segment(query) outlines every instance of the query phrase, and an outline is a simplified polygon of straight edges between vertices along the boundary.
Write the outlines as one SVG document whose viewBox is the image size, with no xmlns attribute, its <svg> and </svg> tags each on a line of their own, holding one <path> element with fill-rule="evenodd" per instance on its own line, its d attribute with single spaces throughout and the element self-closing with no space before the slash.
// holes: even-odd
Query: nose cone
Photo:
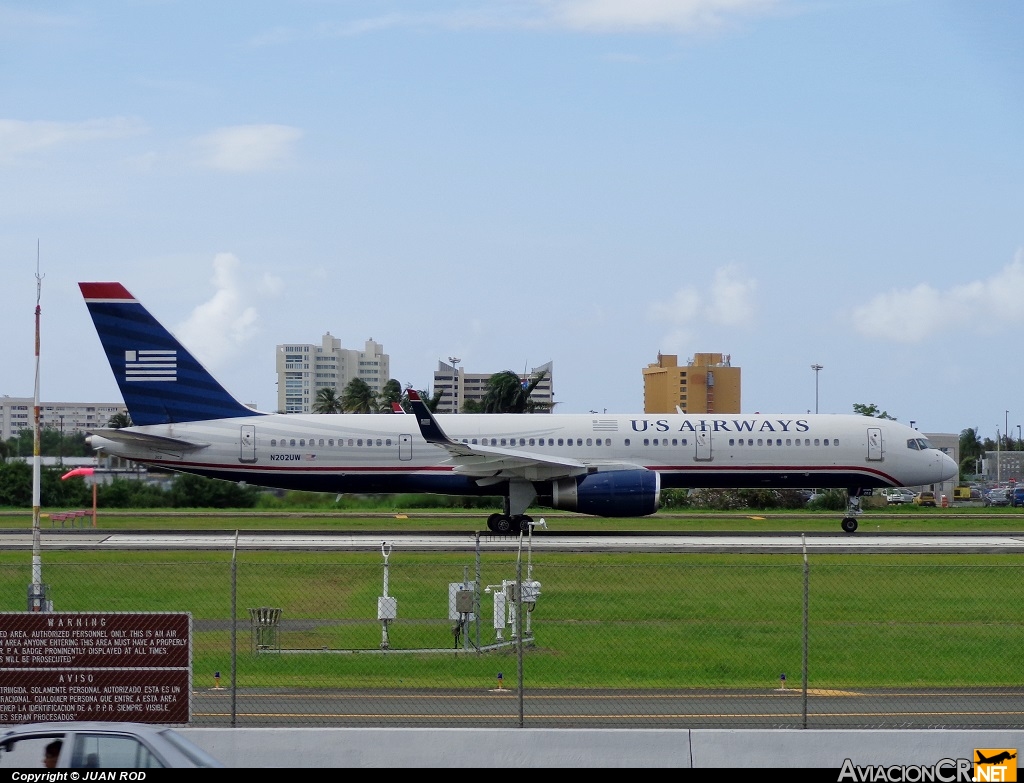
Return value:
<svg viewBox="0 0 1024 783">
<path fill-rule="evenodd" d="M 946 453 L 940 451 L 941 457 L 939 467 L 941 476 L 940 481 L 944 481 L 958 477 L 959 473 L 959 467 L 955 461 Z"/>
</svg>

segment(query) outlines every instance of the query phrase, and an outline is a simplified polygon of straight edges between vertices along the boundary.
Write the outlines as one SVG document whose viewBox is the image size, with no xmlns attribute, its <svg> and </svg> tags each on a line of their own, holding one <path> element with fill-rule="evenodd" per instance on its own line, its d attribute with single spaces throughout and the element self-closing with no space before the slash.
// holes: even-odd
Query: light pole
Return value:
<svg viewBox="0 0 1024 783">
<path fill-rule="evenodd" d="M 815 413 L 819 413 L 819 382 L 818 384 L 819 372 L 823 369 L 822 365 L 816 363 L 811 365 L 811 369 L 815 372 Z"/>
<path fill-rule="evenodd" d="M 452 389 L 453 409 L 453 413 L 458 413 L 458 387 L 459 377 L 457 367 L 461 360 L 459 357 L 449 357 L 449 361 L 453 368 L 453 384 Z"/>
</svg>

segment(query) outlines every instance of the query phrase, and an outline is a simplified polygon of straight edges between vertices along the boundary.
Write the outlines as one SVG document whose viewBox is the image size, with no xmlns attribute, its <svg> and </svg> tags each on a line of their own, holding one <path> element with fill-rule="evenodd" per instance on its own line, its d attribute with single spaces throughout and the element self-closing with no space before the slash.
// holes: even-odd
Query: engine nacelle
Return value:
<svg viewBox="0 0 1024 783">
<path fill-rule="evenodd" d="M 635 469 L 592 473 L 582 477 L 561 479 L 551 483 L 551 504 L 553 508 L 606 517 L 620 517 L 643 516 L 655 513 L 659 507 L 660 487 L 660 474 L 646 469 Z"/>
</svg>

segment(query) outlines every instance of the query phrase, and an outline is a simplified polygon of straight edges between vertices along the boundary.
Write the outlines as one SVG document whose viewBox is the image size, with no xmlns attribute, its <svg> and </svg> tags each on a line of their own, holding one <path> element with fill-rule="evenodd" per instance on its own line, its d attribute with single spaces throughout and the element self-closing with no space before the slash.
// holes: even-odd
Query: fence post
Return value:
<svg viewBox="0 0 1024 783">
<path fill-rule="evenodd" d="M 802 712 L 803 728 L 808 729 L 807 707 L 808 703 L 808 676 L 809 632 L 809 568 L 806 544 L 806 535 L 802 533 L 803 563 L 803 628 L 802 651 Z"/>
<path fill-rule="evenodd" d="M 231 718 L 230 725 L 236 728 L 237 710 L 237 600 L 237 557 L 238 529 L 236 533 L 231 562 L 231 694 Z"/>
<path fill-rule="evenodd" d="M 523 657 L 522 585 L 522 564 L 521 560 L 523 533 L 520 528 L 519 539 L 519 547 L 516 565 L 516 584 L 515 595 L 516 617 L 516 640 L 518 687 L 518 724 L 520 728 L 524 727 L 524 687 L 523 678 L 524 674 Z"/>
</svg>

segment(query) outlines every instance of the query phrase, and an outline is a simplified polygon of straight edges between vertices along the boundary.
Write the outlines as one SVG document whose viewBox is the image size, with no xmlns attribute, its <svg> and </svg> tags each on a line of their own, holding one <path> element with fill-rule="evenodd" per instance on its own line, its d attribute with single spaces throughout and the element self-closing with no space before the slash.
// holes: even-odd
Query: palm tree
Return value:
<svg viewBox="0 0 1024 783">
<path fill-rule="evenodd" d="M 323 387 L 317 391 L 314 404 L 312 408 L 315 413 L 322 414 L 334 414 L 343 412 L 342 402 L 336 391 L 333 387 Z"/>
<path fill-rule="evenodd" d="M 341 403 L 345 413 L 374 413 L 377 409 L 377 395 L 367 383 L 359 378 L 353 378 L 346 386 L 341 395 Z"/>
<path fill-rule="evenodd" d="M 107 427 L 117 429 L 129 427 L 133 426 L 130 414 L 124 411 L 113 414 L 108 420 Z"/>
<path fill-rule="evenodd" d="M 427 407 L 432 413 L 436 413 L 444 390 L 438 389 L 432 395 L 426 390 L 417 390 L 420 398 Z M 410 386 L 403 395 L 401 401 L 402 408 L 408 413 L 412 413 L 412 408 L 409 402 L 407 391 Z"/>
<path fill-rule="evenodd" d="M 400 403 L 402 398 L 402 385 L 395 379 L 389 379 L 384 385 L 378 399 L 378 411 L 384 413 L 393 413 L 392 403 Z"/>
<path fill-rule="evenodd" d="M 482 401 L 482 413 L 530 413 L 547 410 L 550 404 L 532 400 L 529 396 L 546 375 L 544 371 L 528 382 L 523 382 L 517 372 L 507 370 L 492 375 Z"/>
</svg>

